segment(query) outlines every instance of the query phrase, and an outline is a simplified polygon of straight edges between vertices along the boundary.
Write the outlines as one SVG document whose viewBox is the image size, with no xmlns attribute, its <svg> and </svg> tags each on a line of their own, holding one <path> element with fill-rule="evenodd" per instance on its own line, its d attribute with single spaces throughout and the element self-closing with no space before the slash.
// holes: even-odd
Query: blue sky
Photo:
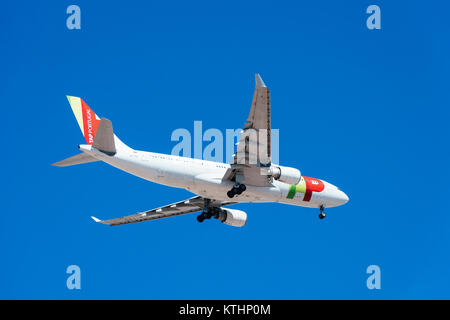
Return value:
<svg viewBox="0 0 450 320">
<path fill-rule="evenodd" d="M 63 299 L 339 299 L 450 298 L 449 217 L 448 85 L 450 45 L 446 3 L 418 1 L 322 1 L 309 2 L 252 1 L 200 2 L 110 1 L 8 2 L 3 4 L 0 25 L 0 73 L 2 169 L 0 224 L 0 298 Z M 347 205 L 329 210 L 326 220 L 317 219 L 318 210 L 274 204 L 243 204 L 236 207 L 246 211 L 250 219 L 244 228 L 233 228 L 211 220 L 199 225 L 194 214 L 169 219 L 112 228 L 96 224 L 88 217 L 110 218 L 130 214 L 191 197 L 189 192 L 147 182 L 101 163 L 55 169 L 49 164 L 74 154 L 83 139 L 65 95 L 81 96 L 96 113 L 112 120 L 117 136 L 136 149 L 169 153 L 175 144 L 169 138 L 176 127 L 192 130 L 194 120 L 203 120 L 203 128 L 240 128 L 248 115 L 256 72 L 260 73 L 272 92 L 272 127 L 280 129 L 280 163 L 299 168 L 305 175 L 324 179 L 342 188 L 351 198 Z M 373 3 L 381 6 L 382 30 L 367 30 L 365 9 Z M 82 272 L 82 290 L 66 289 L 66 266 L 77 264 Z M 66 29 L 66 7 L 72 3 L 81 6 L 81 30 Z M 381 290 L 366 289 L 366 268 L 373 263 L 381 267 Z"/>
</svg>

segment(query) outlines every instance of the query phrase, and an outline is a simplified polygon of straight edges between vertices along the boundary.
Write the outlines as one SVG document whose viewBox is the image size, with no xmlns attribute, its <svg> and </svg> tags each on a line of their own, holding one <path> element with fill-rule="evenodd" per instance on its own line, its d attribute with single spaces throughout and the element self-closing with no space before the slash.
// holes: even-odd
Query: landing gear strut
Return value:
<svg viewBox="0 0 450 320">
<path fill-rule="evenodd" d="M 246 189 L 246 188 L 245 184 L 235 184 L 232 189 L 227 192 L 227 196 L 230 198 L 232 198 L 236 195 L 239 195 L 243 193 Z"/>
<path fill-rule="evenodd" d="M 319 208 L 320 210 L 319 219 L 324 219 L 326 216 L 325 212 L 324 214 L 324 209 L 325 209 L 323 205 L 322 204 Z"/>
</svg>

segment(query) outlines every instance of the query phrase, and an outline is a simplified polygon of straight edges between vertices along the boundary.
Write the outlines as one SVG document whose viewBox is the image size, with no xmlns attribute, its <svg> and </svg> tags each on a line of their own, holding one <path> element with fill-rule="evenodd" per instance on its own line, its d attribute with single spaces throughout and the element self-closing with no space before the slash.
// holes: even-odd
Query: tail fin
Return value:
<svg viewBox="0 0 450 320">
<path fill-rule="evenodd" d="M 117 150 L 129 151 L 134 150 L 125 144 L 113 133 L 112 124 L 108 119 L 104 118 L 100 119 L 87 105 L 80 97 L 66 96 L 69 102 L 77 121 L 82 133 L 85 138 L 87 144 L 109 155 L 114 155 Z"/>
<path fill-rule="evenodd" d="M 77 121 L 82 133 L 85 138 L 87 144 L 92 145 L 97 131 L 98 126 L 100 123 L 100 119 L 87 105 L 80 97 L 67 96 L 68 100 L 70 104 Z"/>
</svg>

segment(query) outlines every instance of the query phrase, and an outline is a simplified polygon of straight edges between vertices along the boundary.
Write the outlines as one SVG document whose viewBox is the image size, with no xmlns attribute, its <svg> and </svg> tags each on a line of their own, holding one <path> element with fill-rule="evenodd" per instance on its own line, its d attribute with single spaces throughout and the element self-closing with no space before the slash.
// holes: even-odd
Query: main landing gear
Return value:
<svg viewBox="0 0 450 320">
<path fill-rule="evenodd" d="M 201 223 L 206 219 L 208 219 L 207 214 L 206 216 L 206 212 L 202 212 L 201 214 L 197 216 L 197 221 Z"/>
<path fill-rule="evenodd" d="M 326 216 L 325 212 L 324 214 L 324 209 L 325 209 L 323 205 L 322 204 L 319 208 L 320 210 L 319 219 L 324 219 Z"/>
<path fill-rule="evenodd" d="M 243 193 L 246 189 L 246 188 L 245 184 L 235 184 L 232 189 L 227 192 L 227 196 L 230 198 L 233 198 L 235 195 L 239 195 Z"/>
<path fill-rule="evenodd" d="M 222 221 L 224 220 L 224 216 L 223 211 L 221 208 L 217 207 L 210 207 L 204 210 L 201 214 L 197 216 L 197 221 L 201 223 L 202 222 L 207 219 L 211 219 L 213 217 Z"/>
</svg>

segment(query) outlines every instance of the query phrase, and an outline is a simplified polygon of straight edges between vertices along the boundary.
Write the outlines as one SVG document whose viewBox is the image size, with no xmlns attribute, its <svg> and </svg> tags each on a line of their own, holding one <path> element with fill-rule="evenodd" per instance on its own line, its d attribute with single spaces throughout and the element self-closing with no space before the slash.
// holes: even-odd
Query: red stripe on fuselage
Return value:
<svg viewBox="0 0 450 320">
<path fill-rule="evenodd" d="M 306 187 L 306 191 L 304 196 L 303 201 L 310 201 L 312 196 L 312 192 L 321 192 L 324 190 L 325 186 L 323 182 L 321 180 L 313 178 L 307 177 L 303 177 L 305 181 Z"/>
</svg>

